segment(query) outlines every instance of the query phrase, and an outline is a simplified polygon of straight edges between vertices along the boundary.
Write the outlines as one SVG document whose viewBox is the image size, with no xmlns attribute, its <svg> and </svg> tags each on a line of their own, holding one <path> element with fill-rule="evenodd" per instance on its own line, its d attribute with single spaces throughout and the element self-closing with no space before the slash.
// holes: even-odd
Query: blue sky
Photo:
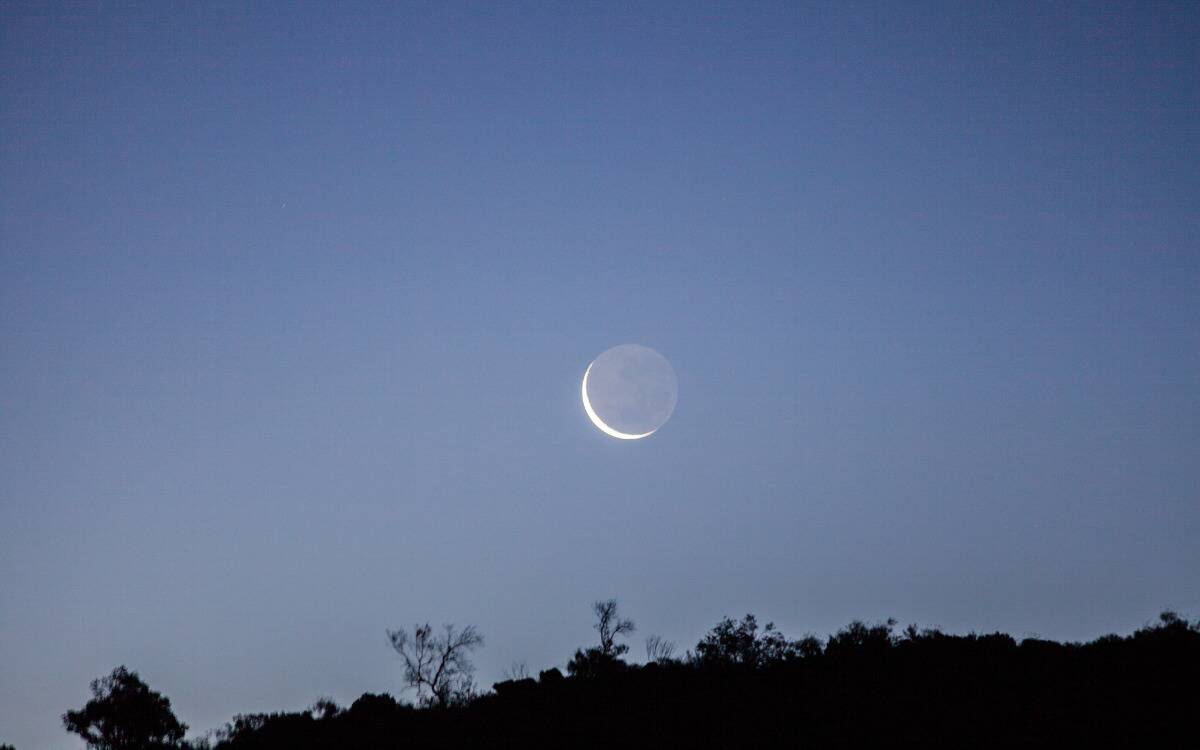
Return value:
<svg viewBox="0 0 1200 750">
<path fill-rule="evenodd" d="M 24 750 L 70 746 L 57 716 L 85 702 L 87 681 L 124 662 L 171 698 L 181 718 L 202 732 L 240 712 L 302 708 L 324 694 L 346 703 L 366 691 L 399 693 L 402 673 L 383 630 L 419 620 L 475 622 L 489 640 L 477 660 L 485 686 L 516 660 L 544 669 L 591 640 L 589 602 L 614 595 L 639 629 L 688 646 L 722 616 L 753 612 L 797 636 L 865 618 L 1076 639 L 1133 629 L 1165 607 L 1200 612 L 1200 408 L 1199 11 L 1194 3 L 271 4 L 11 3 L 0 5 L 0 686 L 0 739 Z M 604 349 L 633 341 L 660 350 L 679 374 L 679 402 L 672 420 L 653 438 L 626 444 L 592 428 L 578 400 L 583 368 Z"/>
</svg>

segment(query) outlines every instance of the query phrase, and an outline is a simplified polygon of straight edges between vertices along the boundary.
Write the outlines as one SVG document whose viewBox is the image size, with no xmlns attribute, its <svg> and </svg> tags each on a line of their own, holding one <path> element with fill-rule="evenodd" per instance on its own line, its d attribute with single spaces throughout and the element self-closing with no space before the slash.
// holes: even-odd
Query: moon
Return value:
<svg viewBox="0 0 1200 750">
<path fill-rule="evenodd" d="M 591 422 L 603 433 L 619 440 L 636 440 L 646 438 L 662 427 L 672 414 L 677 400 L 677 380 L 670 363 L 655 350 L 636 344 L 623 344 L 603 352 L 586 367 L 582 382 L 581 394 L 584 410 Z"/>
</svg>

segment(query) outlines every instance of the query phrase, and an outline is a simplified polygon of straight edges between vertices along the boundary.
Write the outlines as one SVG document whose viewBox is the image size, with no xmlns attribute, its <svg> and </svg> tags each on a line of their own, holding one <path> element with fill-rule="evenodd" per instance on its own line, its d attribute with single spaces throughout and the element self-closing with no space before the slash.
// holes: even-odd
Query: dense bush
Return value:
<svg viewBox="0 0 1200 750">
<path fill-rule="evenodd" d="M 1043 745 L 1074 745 L 1087 740 L 1144 744 L 1150 737 L 1168 737 L 1191 726 L 1200 694 L 1200 626 L 1167 612 L 1157 622 L 1126 637 L 1106 636 L 1084 645 L 1028 639 L 1019 642 L 1006 634 L 954 635 L 911 627 L 897 634 L 891 621 L 874 625 L 855 622 L 821 642 L 812 637 L 790 642 L 770 626 L 759 629 L 754 618 L 721 621 L 685 658 L 631 666 L 596 649 L 577 653 L 570 678 L 550 669 L 534 679 L 509 680 L 465 705 L 417 710 L 386 695 L 365 695 L 347 709 L 239 717 L 220 735 L 219 750 L 262 748 L 397 748 L 414 742 L 426 746 L 608 745 L 817 744 L 821 746 L 899 741 L 961 746 L 995 742 Z"/>
</svg>

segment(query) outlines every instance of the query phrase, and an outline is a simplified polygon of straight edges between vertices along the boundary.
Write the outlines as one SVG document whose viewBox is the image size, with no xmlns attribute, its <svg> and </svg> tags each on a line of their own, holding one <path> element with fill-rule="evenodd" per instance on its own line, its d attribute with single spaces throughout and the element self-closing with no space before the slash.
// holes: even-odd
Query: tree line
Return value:
<svg viewBox="0 0 1200 750">
<path fill-rule="evenodd" d="M 1193 722 L 1200 695 L 1200 625 L 1169 611 L 1129 636 L 1107 635 L 1087 643 L 1062 643 L 1034 638 L 1016 639 L 1004 633 L 955 635 L 911 625 L 898 631 L 894 619 L 871 624 L 856 620 L 823 640 L 811 635 L 790 640 L 770 622 L 762 626 L 754 615 L 722 619 L 685 653 L 655 634 L 645 639 L 645 663 L 626 661 L 635 622 L 620 615 L 616 599 L 592 604 L 598 643 L 576 650 L 563 672 L 554 666 L 532 677 L 524 665 L 516 665 L 487 692 L 475 685 L 472 656 L 485 642 L 475 626 L 420 624 L 387 632 L 388 643 L 400 658 L 405 701 L 386 694 L 365 694 L 345 708 L 323 698 L 304 711 L 236 715 L 227 725 L 199 739 L 184 740 L 188 728 L 175 717 L 169 699 L 151 689 L 124 665 L 91 683 L 92 700 L 63 716 L 64 727 L 96 750 L 255 750 L 261 748 L 394 748 L 410 741 L 444 747 L 482 744 L 500 746 L 548 742 L 566 746 L 709 744 L 716 742 L 775 744 L 910 741 L 957 745 L 1001 741 L 1040 745 L 1169 737 Z"/>
</svg>

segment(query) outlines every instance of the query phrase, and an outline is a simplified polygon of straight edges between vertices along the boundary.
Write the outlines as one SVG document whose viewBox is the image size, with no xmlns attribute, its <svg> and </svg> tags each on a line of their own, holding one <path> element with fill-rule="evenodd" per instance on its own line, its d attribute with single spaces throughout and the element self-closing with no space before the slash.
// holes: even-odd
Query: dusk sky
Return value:
<svg viewBox="0 0 1200 750">
<path fill-rule="evenodd" d="M 723 616 L 752 612 L 792 636 L 825 635 L 855 618 L 1071 640 L 1133 630 L 1165 608 L 1200 613 L 1200 3 L 46 3 L 0 3 L 0 740 L 24 750 L 79 747 L 58 718 L 88 699 L 87 682 L 124 663 L 165 695 L 197 735 L 243 712 L 302 709 L 323 695 L 347 704 L 366 691 L 402 695 L 402 666 L 383 631 L 419 621 L 474 623 L 488 640 L 475 659 L 484 688 L 521 660 L 536 674 L 594 640 L 590 602 L 614 596 L 637 625 L 630 656 L 654 633 L 687 648 Z M 675 414 L 649 439 L 617 441 L 592 426 L 579 400 L 583 371 L 602 351 L 629 342 L 654 348 L 679 378 Z"/>
</svg>

